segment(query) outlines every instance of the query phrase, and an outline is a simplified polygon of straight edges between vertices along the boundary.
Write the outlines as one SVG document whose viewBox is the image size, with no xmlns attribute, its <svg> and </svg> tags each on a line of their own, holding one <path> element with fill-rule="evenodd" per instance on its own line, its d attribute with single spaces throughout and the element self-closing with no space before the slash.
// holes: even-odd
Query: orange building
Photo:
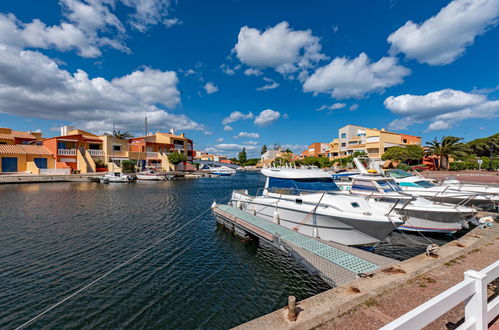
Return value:
<svg viewBox="0 0 499 330">
<path fill-rule="evenodd" d="M 311 157 L 320 157 L 327 156 L 327 155 L 329 151 L 329 144 L 325 143 L 320 143 L 316 142 L 318 143 L 312 143 L 306 150 L 301 153 L 300 158 Z"/>
</svg>

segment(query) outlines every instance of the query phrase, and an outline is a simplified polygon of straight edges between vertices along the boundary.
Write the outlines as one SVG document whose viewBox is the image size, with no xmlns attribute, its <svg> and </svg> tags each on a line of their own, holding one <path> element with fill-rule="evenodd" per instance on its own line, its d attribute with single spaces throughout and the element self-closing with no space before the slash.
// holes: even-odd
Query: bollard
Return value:
<svg viewBox="0 0 499 330">
<path fill-rule="evenodd" d="M 288 296 L 288 319 L 291 321 L 295 321 L 297 317 L 296 308 L 296 297 L 294 296 Z"/>
</svg>

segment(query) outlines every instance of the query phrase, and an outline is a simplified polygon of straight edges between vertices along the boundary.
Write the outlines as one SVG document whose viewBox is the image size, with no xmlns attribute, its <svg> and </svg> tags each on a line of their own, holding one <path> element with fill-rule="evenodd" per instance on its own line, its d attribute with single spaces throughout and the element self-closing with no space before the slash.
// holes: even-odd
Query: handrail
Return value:
<svg viewBox="0 0 499 330">
<path fill-rule="evenodd" d="M 499 313 L 499 296 L 487 303 L 487 284 L 493 281 L 499 277 L 499 260 L 478 272 L 473 270 L 469 270 L 464 273 L 466 279 L 405 314 L 381 328 L 383 330 L 421 329 L 462 302 L 465 304 L 465 322 L 457 329 L 469 329 L 471 328 L 483 330 L 487 329 L 488 323 L 495 319 Z"/>
</svg>

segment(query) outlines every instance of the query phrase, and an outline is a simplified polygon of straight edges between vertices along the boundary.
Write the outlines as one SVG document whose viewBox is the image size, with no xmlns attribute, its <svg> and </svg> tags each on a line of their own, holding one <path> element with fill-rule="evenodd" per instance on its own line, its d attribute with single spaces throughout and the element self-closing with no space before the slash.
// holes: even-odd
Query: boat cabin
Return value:
<svg viewBox="0 0 499 330">
<path fill-rule="evenodd" d="M 321 170 L 311 169 L 272 168 L 270 169 L 262 169 L 261 173 L 267 176 L 265 187 L 266 192 L 289 195 L 298 195 L 308 193 L 314 193 L 338 191 L 339 189 L 330 174 Z"/>
</svg>

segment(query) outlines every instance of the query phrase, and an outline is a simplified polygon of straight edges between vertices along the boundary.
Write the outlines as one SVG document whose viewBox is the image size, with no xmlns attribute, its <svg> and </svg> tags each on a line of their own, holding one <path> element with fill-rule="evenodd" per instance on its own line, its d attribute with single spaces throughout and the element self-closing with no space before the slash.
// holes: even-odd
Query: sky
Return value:
<svg viewBox="0 0 499 330">
<path fill-rule="evenodd" d="M 83 0 L 18 0 L 0 2 L 0 126 L 21 130 L 41 130 L 44 136 L 56 136 L 61 125 L 69 125 L 96 133 L 110 132 L 113 128 L 139 135 L 145 133 L 144 117 L 148 119 L 148 132 L 167 131 L 172 128 L 194 140 L 194 149 L 234 156 L 245 146 L 250 156 L 258 156 L 263 144 L 278 144 L 300 152 L 313 142 L 328 142 L 337 137 L 339 127 L 352 124 L 422 136 L 424 142 L 447 135 L 459 136 L 469 140 L 499 132 L 499 56 L 499 0 L 341 1 L 255 1 Z"/>
</svg>

